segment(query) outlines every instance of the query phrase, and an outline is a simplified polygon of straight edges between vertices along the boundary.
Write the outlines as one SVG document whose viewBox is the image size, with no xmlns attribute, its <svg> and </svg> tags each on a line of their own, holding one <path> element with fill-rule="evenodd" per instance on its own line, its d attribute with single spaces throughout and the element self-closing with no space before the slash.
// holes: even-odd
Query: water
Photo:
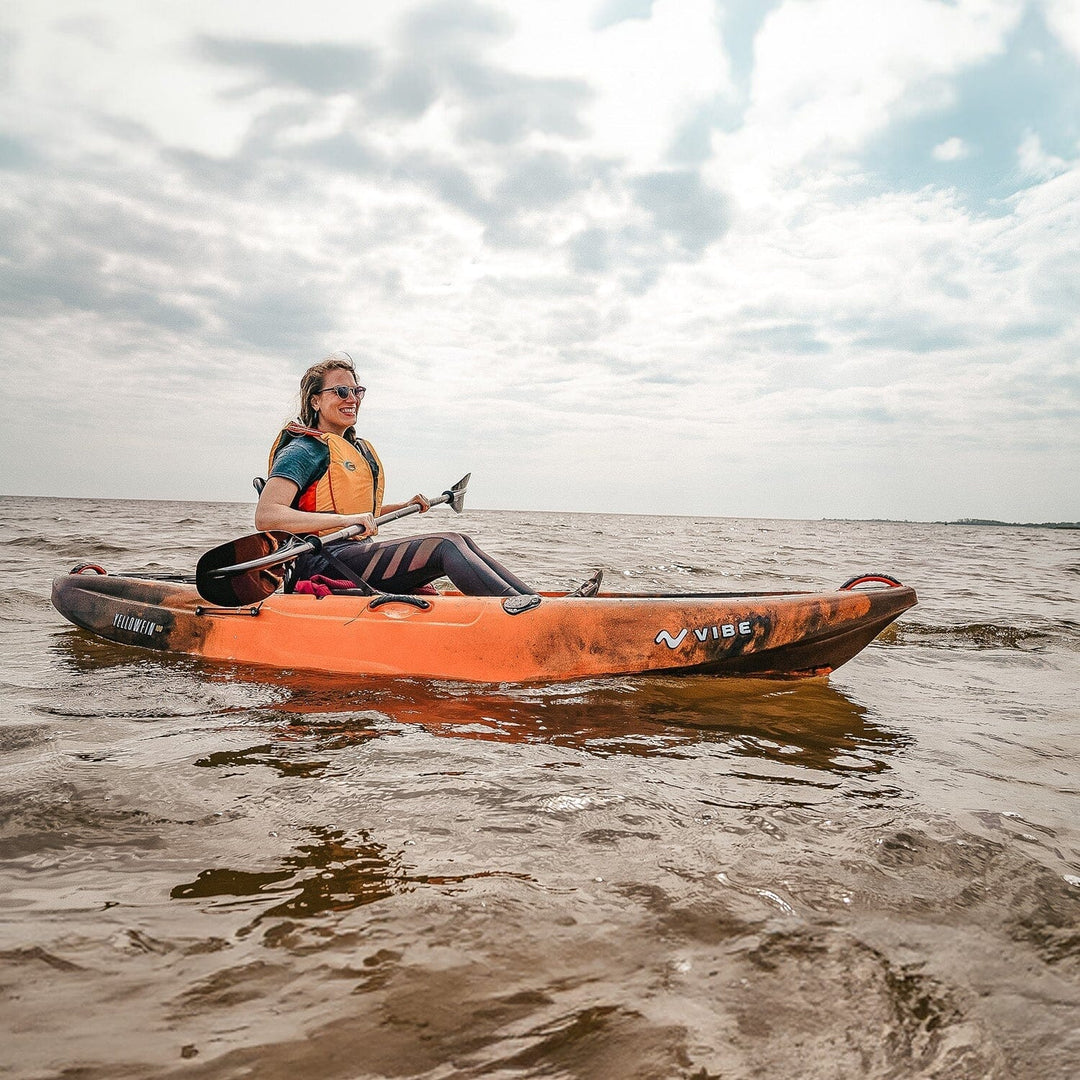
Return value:
<svg viewBox="0 0 1080 1080">
<path fill-rule="evenodd" d="M 858 571 L 883 570 L 918 588 L 921 604 L 828 682 L 615 679 L 521 689 L 257 674 L 100 643 L 63 622 L 47 602 L 50 578 L 84 559 L 120 570 L 190 570 L 200 552 L 250 530 L 251 506 L 4 499 L 0 546 L 6 579 L 0 647 L 0 1077 L 54 1078 L 620 1077 L 1071 1077 L 1080 1072 L 1080 802 L 1076 763 L 1080 677 L 1080 534 L 1065 531 L 926 525 L 467 512 L 458 524 L 539 588 L 568 588 L 602 565 L 611 589 L 685 591 L 832 587 Z"/>
</svg>

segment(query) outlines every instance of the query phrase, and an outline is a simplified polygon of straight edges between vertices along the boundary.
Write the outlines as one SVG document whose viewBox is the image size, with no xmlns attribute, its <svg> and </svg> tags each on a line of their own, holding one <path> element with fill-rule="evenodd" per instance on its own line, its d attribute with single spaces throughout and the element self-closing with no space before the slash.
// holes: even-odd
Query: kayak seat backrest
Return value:
<svg viewBox="0 0 1080 1080">
<path fill-rule="evenodd" d="M 266 482 L 265 478 L 259 477 L 255 477 L 252 481 L 253 486 L 258 494 L 261 494 Z"/>
</svg>

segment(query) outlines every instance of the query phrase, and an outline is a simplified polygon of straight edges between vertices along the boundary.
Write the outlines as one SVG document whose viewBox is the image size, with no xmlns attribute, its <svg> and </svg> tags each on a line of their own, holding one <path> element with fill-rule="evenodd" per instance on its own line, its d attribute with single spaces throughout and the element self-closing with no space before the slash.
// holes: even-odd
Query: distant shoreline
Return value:
<svg viewBox="0 0 1080 1080">
<path fill-rule="evenodd" d="M 940 524 L 978 526 L 998 526 L 1018 528 L 1038 528 L 1080 530 L 1080 522 L 1045 522 L 1037 523 L 1033 522 L 1021 523 L 990 519 L 980 519 L 967 518 L 954 521 L 940 522 Z"/>
<path fill-rule="evenodd" d="M 861 521 L 869 523 L 894 524 L 928 524 L 954 526 L 991 526 L 1011 528 L 1037 528 L 1067 530 L 1080 530 L 1080 522 L 1013 522 L 995 519 L 981 519 L 967 518 L 948 521 L 942 520 L 923 521 L 910 519 L 886 519 L 878 518 L 864 519 L 842 518 L 823 518 L 824 521 Z"/>
</svg>

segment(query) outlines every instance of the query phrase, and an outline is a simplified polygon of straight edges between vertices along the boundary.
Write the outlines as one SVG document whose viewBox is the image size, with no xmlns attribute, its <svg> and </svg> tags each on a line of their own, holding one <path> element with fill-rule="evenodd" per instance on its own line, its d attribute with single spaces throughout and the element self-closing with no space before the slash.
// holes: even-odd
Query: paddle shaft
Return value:
<svg viewBox="0 0 1080 1080">
<path fill-rule="evenodd" d="M 363 533 L 365 526 L 357 524 L 319 538 L 317 543 L 310 540 L 288 545 L 287 549 L 281 550 L 260 558 L 231 566 L 220 568 L 209 573 L 208 578 L 223 578 L 248 571 L 282 564 L 296 558 L 305 553 L 316 550 L 327 543 L 350 538 Z M 416 503 L 410 503 L 395 510 L 375 518 L 375 525 L 380 526 L 421 511 L 421 506 Z M 459 494 L 456 490 L 446 492 L 430 500 L 430 506 L 453 502 Z"/>
</svg>

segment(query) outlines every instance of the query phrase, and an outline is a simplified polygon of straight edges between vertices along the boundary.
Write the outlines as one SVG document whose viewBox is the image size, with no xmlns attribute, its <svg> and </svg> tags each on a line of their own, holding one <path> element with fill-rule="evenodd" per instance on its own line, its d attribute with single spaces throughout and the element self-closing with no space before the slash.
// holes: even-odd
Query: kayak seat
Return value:
<svg viewBox="0 0 1080 1080">
<path fill-rule="evenodd" d="M 382 593 L 368 586 L 362 588 L 347 580 L 331 578 L 321 574 L 316 574 L 309 578 L 295 581 L 287 591 L 310 595 L 320 598 L 331 595 L 379 597 L 390 594 Z M 433 585 L 422 585 L 411 590 L 409 595 L 426 596 L 439 596 L 438 590 Z"/>
</svg>

